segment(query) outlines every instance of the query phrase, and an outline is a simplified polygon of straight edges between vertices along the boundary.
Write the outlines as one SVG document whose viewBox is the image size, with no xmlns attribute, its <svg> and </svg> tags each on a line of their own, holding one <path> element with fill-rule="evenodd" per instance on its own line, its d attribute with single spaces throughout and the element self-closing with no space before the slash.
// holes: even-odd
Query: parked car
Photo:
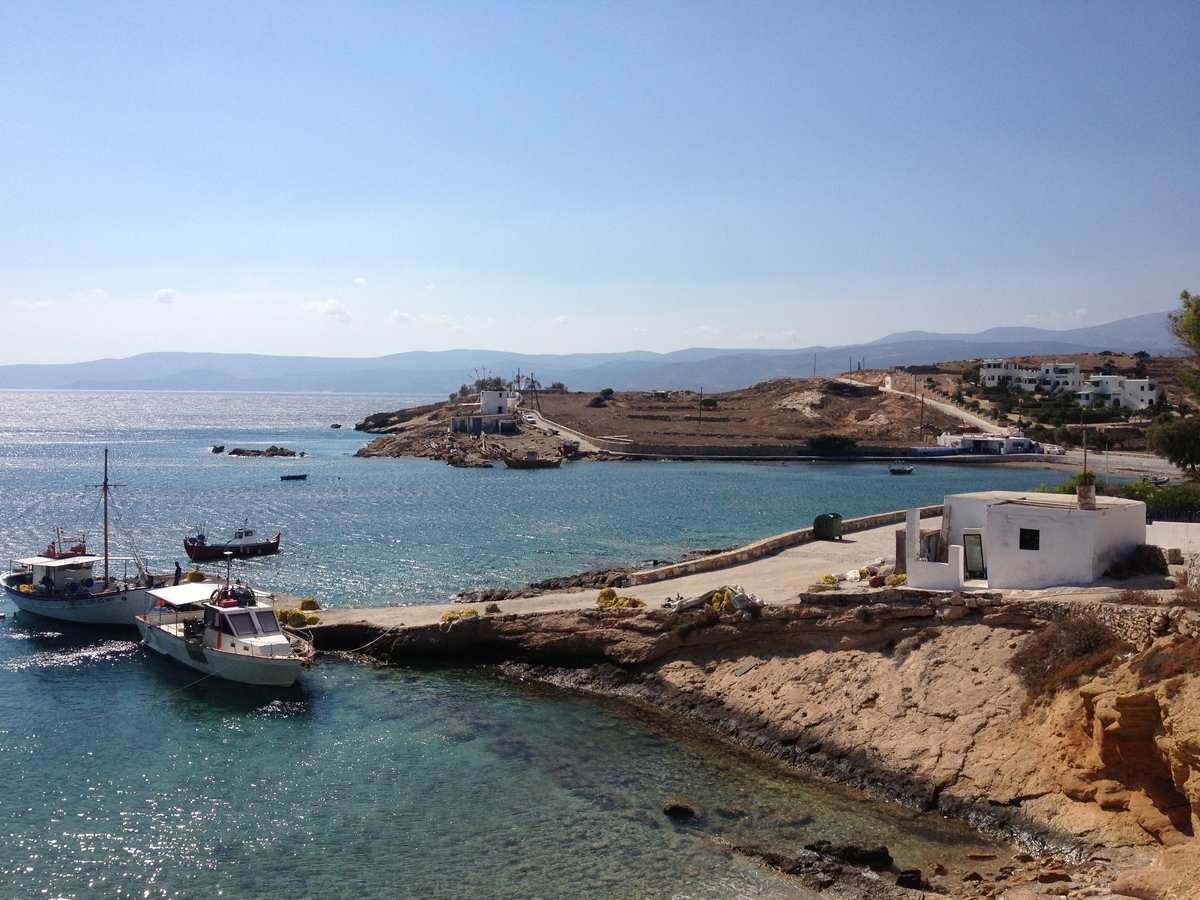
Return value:
<svg viewBox="0 0 1200 900">
<path fill-rule="evenodd" d="M 533 425 L 537 423 L 536 417 L 531 413 L 527 412 L 522 415 L 522 420 L 527 424 Z"/>
</svg>

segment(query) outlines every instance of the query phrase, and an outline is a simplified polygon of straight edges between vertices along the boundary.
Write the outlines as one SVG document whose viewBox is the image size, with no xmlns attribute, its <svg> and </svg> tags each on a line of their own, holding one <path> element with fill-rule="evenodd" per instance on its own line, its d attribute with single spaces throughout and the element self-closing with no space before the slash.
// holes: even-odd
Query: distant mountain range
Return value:
<svg viewBox="0 0 1200 900">
<path fill-rule="evenodd" d="M 775 378 L 836 375 L 859 367 L 873 369 L 995 357 L 1070 355 L 1107 350 L 1130 353 L 1144 351 L 1154 356 L 1177 355 L 1182 351 L 1168 327 L 1166 313 L 1149 313 L 1098 326 L 1058 331 L 1024 327 L 995 328 L 974 334 L 897 333 L 865 344 L 785 350 L 746 350 L 695 348 L 662 354 L 643 351 L 588 354 L 534 355 L 485 350 L 416 351 L 365 359 L 178 352 L 146 353 L 124 359 L 107 359 L 73 364 L 0 366 L 0 389 L 181 390 L 218 391 L 376 393 L 441 397 L 482 375 L 533 374 L 544 386 L 558 380 L 577 391 L 702 389 L 711 393 L 732 390 Z"/>
</svg>

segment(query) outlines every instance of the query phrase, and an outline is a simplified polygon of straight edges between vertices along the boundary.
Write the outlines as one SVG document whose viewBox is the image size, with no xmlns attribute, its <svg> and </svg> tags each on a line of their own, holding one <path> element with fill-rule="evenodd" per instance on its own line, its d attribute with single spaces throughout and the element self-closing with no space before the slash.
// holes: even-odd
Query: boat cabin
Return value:
<svg viewBox="0 0 1200 900">
<path fill-rule="evenodd" d="M 216 587 L 210 582 L 196 582 L 155 589 L 148 592 L 153 604 L 148 614 L 159 627 L 177 626 L 186 639 L 200 643 L 206 648 L 254 656 L 288 656 L 291 652 L 290 640 L 283 631 L 273 606 L 260 601 L 252 589 L 239 585 Z"/>
<path fill-rule="evenodd" d="M 26 593 L 36 593 L 57 596 L 89 596 L 104 589 L 101 581 L 93 577 L 94 564 L 103 561 L 103 557 L 83 555 L 64 557 L 36 556 L 14 561 L 28 575 L 19 582 L 19 589 Z"/>
</svg>

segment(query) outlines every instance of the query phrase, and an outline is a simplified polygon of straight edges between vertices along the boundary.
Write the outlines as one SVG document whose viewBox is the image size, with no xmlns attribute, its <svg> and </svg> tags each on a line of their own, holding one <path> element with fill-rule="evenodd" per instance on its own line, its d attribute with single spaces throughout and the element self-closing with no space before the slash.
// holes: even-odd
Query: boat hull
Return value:
<svg viewBox="0 0 1200 900">
<path fill-rule="evenodd" d="M 561 463 L 561 459 L 547 459 L 543 458 L 533 459 L 527 459 L 506 457 L 502 460 L 508 468 L 519 469 L 543 469 L 558 468 Z"/>
<path fill-rule="evenodd" d="M 20 591 L 7 575 L 0 579 L 5 594 L 20 611 L 63 622 L 87 625 L 135 626 L 137 616 L 146 612 L 148 601 L 144 588 L 137 588 L 64 598 L 53 597 Z"/>
<path fill-rule="evenodd" d="M 204 674 L 235 682 L 261 686 L 288 687 L 293 685 L 306 663 L 301 657 L 255 657 L 225 652 L 181 638 L 165 628 L 154 624 L 145 616 L 138 616 L 136 623 L 146 648 Z"/>
<path fill-rule="evenodd" d="M 225 559 L 227 550 L 232 558 L 239 558 L 273 554 L 279 551 L 281 534 L 277 534 L 274 538 L 268 541 L 261 541 L 250 543 L 199 544 L 185 539 L 183 547 L 188 558 L 194 561 L 208 561 Z"/>
</svg>

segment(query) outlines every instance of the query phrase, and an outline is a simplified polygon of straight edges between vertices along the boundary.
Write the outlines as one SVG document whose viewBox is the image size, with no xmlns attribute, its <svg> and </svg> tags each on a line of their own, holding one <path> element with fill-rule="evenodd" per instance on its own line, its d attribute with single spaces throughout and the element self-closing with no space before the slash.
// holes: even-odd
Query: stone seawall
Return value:
<svg viewBox="0 0 1200 900">
<path fill-rule="evenodd" d="M 812 526 L 773 536 L 742 547 L 686 562 L 630 573 L 625 578 L 625 586 L 636 586 L 698 573 L 712 571 L 748 562 L 752 560 L 776 554 L 783 550 L 815 540 Z M 894 511 L 874 515 L 841 520 L 841 534 L 849 534 L 905 522 L 906 511 Z M 931 518 L 941 516 L 944 508 L 940 505 L 920 508 L 920 518 Z"/>
</svg>

